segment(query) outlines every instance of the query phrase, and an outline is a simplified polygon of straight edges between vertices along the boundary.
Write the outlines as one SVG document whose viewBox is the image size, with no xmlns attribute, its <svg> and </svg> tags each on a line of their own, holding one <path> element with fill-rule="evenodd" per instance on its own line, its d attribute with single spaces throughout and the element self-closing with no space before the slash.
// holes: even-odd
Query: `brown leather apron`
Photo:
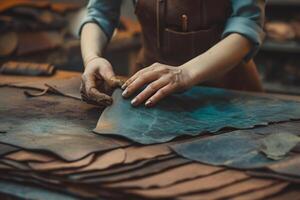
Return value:
<svg viewBox="0 0 300 200">
<path fill-rule="evenodd" d="M 206 51 L 221 40 L 221 36 L 227 19 L 231 14 L 231 0 L 138 0 L 135 9 L 136 14 L 142 27 L 143 47 L 140 53 L 136 67 L 136 71 L 140 69 L 151 65 L 156 62 L 174 66 L 179 66 Z M 206 85 L 241 90 L 258 91 L 262 90 L 254 62 L 252 60 L 245 64 L 241 64 L 223 76 L 204 84 Z"/>
</svg>

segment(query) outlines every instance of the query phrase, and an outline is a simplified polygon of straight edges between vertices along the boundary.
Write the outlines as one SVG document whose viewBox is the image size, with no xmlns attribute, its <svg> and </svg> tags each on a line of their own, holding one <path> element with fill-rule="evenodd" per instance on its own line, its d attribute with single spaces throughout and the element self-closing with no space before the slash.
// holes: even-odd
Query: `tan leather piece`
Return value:
<svg viewBox="0 0 300 200">
<path fill-rule="evenodd" d="M 278 181 L 267 179 L 258 179 L 252 178 L 247 180 L 246 180 L 217 190 L 214 190 L 209 192 L 190 195 L 180 197 L 179 200 L 210 200 L 225 199 L 229 199 L 233 196 L 235 196 L 242 193 L 253 191 L 255 192 L 255 190 L 270 186 L 271 185 L 277 182 Z"/>
<path fill-rule="evenodd" d="M 49 162 L 54 160 L 55 158 L 55 157 L 41 153 L 30 151 L 24 150 L 20 150 L 20 151 L 9 154 L 5 156 L 6 158 L 17 161 L 21 162 L 24 161 L 44 162 Z"/>
<path fill-rule="evenodd" d="M 194 192 L 200 192 L 215 189 L 240 181 L 241 181 L 246 179 L 250 177 L 243 172 L 237 171 L 229 170 L 227 171 L 221 172 L 210 176 L 198 178 L 190 181 L 188 181 L 181 183 L 176 184 L 169 187 L 155 189 L 139 190 L 128 190 L 129 193 L 133 193 L 139 195 L 151 198 L 163 198 L 176 197 L 180 195 L 186 194 Z"/>
<path fill-rule="evenodd" d="M 192 164 L 188 164 L 172 169 L 166 171 L 155 175 L 143 178 L 115 183 L 107 185 L 108 187 L 129 188 L 140 188 L 145 189 L 153 187 L 166 187 L 176 183 L 180 181 L 185 181 L 193 179 L 197 177 L 206 176 L 221 170 L 223 169 L 219 167 L 205 165 L 196 163 L 190 163 Z"/>
<path fill-rule="evenodd" d="M 0 161 L 1 164 L 7 165 L 11 167 L 15 170 L 30 171 L 30 168 L 26 164 L 22 162 L 16 161 L 9 159 L 2 158 Z"/>
<path fill-rule="evenodd" d="M 8 32 L 6 33 L 1 33 L 0 38 L 0 57 L 8 56 L 12 54 L 16 49 L 18 44 L 18 37 L 16 33 L 14 32 Z"/>
<path fill-rule="evenodd" d="M 0 163 L 0 170 L 11 170 L 14 168 L 10 166 L 2 163 Z"/>
<path fill-rule="evenodd" d="M 37 170 L 45 171 L 54 170 L 64 169 L 77 168 L 84 167 L 88 165 L 92 162 L 94 158 L 94 154 L 92 154 L 78 161 L 72 162 L 66 162 L 62 160 L 56 160 L 51 162 L 45 163 L 32 163 L 34 162 L 29 163 L 29 165 L 32 169 Z"/>
<path fill-rule="evenodd" d="M 169 147 L 165 144 L 158 144 L 160 145 L 141 146 L 132 146 L 125 149 L 126 153 L 126 159 L 124 163 L 127 164 L 129 164 L 137 161 L 149 159 L 165 155 L 171 154 L 172 152 Z"/>
<path fill-rule="evenodd" d="M 118 148 L 120 149 L 116 149 L 103 154 L 96 155 L 95 158 L 94 162 L 93 162 L 89 165 L 85 167 L 78 169 L 65 170 L 61 170 L 56 172 L 53 173 L 55 174 L 59 174 L 59 175 L 75 173 L 82 172 L 98 170 L 102 170 L 107 169 L 113 166 L 124 163 L 124 162 L 126 158 L 126 153 L 124 149 Z"/>
<path fill-rule="evenodd" d="M 300 192 L 299 187 L 290 191 L 288 191 L 282 194 L 277 195 L 273 197 L 268 198 L 267 200 L 300 200 Z"/>
<path fill-rule="evenodd" d="M 282 183 L 275 184 L 267 188 L 255 191 L 256 192 L 250 192 L 230 199 L 233 200 L 263 200 L 284 190 L 289 184 L 290 183 L 284 182 Z"/>
</svg>

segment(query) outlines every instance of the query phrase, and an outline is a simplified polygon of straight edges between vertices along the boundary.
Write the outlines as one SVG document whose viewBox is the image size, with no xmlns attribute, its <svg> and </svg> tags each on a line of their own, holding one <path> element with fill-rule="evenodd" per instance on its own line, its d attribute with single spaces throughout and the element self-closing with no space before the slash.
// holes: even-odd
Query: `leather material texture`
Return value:
<svg viewBox="0 0 300 200">
<path fill-rule="evenodd" d="M 124 100 L 121 94 L 123 92 L 118 88 L 113 94 L 114 104 L 104 110 L 98 122 L 95 132 L 103 135 L 110 134 L 122 136 L 139 143 L 144 144 L 150 144 L 167 142 L 177 137 L 185 135 L 194 136 L 210 132 L 213 133 L 227 127 L 239 129 L 252 128 L 257 125 L 266 125 L 272 122 L 277 122 L 300 118 L 299 102 L 282 100 L 271 98 L 260 97 L 245 93 L 230 91 L 221 89 L 202 87 L 195 87 L 181 94 L 175 94 L 161 101 L 156 107 L 149 109 L 142 106 L 135 108 L 132 107 L 129 100 Z"/>
</svg>

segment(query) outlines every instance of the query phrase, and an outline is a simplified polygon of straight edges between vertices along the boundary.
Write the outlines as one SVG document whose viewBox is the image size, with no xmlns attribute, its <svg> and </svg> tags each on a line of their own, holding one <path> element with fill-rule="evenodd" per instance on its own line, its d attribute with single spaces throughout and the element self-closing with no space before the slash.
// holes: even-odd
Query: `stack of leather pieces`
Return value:
<svg viewBox="0 0 300 200">
<path fill-rule="evenodd" d="M 68 24 L 63 15 L 70 11 L 78 9 L 83 5 L 74 2 L 66 3 L 53 3 L 47 0 L 42 0 L 38 1 L 32 0 L 2 0 L 0 6 L 0 57 L 17 56 L 22 56 L 46 50 L 50 50 L 59 47 L 63 44 L 64 38 L 63 28 Z"/>
<path fill-rule="evenodd" d="M 76 98 L 70 98 L 70 94 L 76 96 L 75 91 L 70 85 L 77 87 L 76 77 L 70 79 L 50 80 L 46 78 L 34 82 L 30 80 L 13 83 L 18 85 L 0 87 L 0 142 L 0 197 L 16 199 L 139 199 L 180 199 L 184 200 L 201 199 L 259 199 L 277 200 L 284 199 L 296 199 L 300 197 L 299 174 L 299 158 L 299 151 L 294 149 L 288 162 L 283 162 L 258 170 L 249 170 L 206 164 L 188 159 L 174 151 L 175 147 L 186 145 L 191 142 L 208 140 L 212 135 L 206 135 L 188 138 L 183 138 L 162 144 L 142 145 L 117 137 L 98 135 L 91 132 L 97 123 L 99 116 L 103 109 L 92 105 L 88 105 Z M 257 129 L 253 132 L 261 135 L 277 130 L 285 130 L 296 134 L 298 122 L 291 122 L 287 125 L 283 124 Z M 23 94 L 24 88 L 32 93 L 39 87 L 45 87 L 45 83 L 57 90 L 56 95 L 48 94 L 33 98 L 28 98 Z"/>
</svg>

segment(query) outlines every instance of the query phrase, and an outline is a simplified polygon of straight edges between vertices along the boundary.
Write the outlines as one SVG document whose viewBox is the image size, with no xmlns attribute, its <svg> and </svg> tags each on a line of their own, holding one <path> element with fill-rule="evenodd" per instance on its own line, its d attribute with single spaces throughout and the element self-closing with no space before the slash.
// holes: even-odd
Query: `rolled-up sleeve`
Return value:
<svg viewBox="0 0 300 200">
<path fill-rule="evenodd" d="M 86 15 L 81 22 L 81 25 L 79 31 L 79 36 L 80 34 L 83 26 L 87 23 L 91 22 L 95 23 L 101 28 L 108 38 L 109 40 L 113 34 L 114 30 L 117 26 L 119 22 L 120 14 L 120 9 L 122 1 L 123 0 L 89 0 L 89 2 L 87 6 L 87 13 Z"/>
<path fill-rule="evenodd" d="M 248 39 L 253 43 L 253 47 L 251 51 L 245 58 L 246 62 L 247 61 L 254 57 L 261 45 L 265 36 L 263 29 L 265 18 L 265 8 L 266 0 L 231 0 L 232 4 L 232 13 L 231 17 L 227 20 L 223 34 L 223 38 L 227 36 L 232 33 L 237 33 L 242 35 Z"/>
</svg>

